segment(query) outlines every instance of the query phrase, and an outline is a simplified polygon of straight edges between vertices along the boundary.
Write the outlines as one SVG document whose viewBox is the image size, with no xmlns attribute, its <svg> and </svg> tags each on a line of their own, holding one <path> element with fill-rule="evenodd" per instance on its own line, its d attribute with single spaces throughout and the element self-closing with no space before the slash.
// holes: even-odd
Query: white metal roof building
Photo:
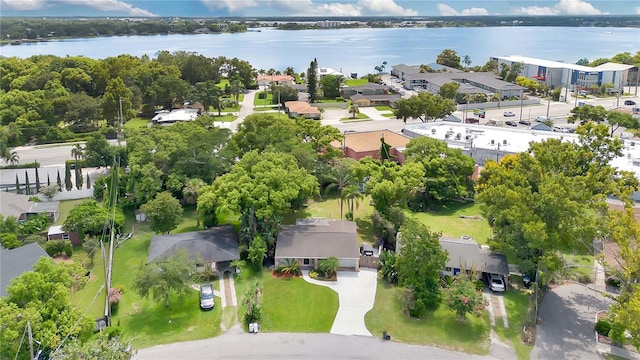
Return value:
<svg viewBox="0 0 640 360">
<path fill-rule="evenodd" d="M 578 142 L 580 138 L 577 134 L 514 128 L 507 128 L 483 125 L 477 125 L 447 122 L 431 122 L 433 123 L 411 124 L 405 126 L 403 133 L 409 137 L 426 136 L 447 142 L 448 146 L 461 149 L 464 153 L 474 158 L 477 164 L 482 165 L 489 160 L 497 161 L 506 155 L 528 151 L 530 142 L 540 142 L 550 138 L 563 139 L 561 141 Z M 628 139 L 623 139 L 623 156 L 613 159 L 610 164 L 620 170 L 633 172 L 638 179 L 640 179 L 640 139 Z M 640 192 L 636 192 L 633 197 L 640 202 Z"/>
<path fill-rule="evenodd" d="M 605 84 L 613 84 L 612 92 L 614 92 L 622 86 L 629 86 L 629 70 L 635 66 L 615 63 L 607 63 L 594 67 L 585 66 L 574 64 L 528 57 L 517 55 L 503 56 L 493 57 L 490 59 L 498 62 L 498 68 L 502 63 L 510 66 L 516 63 L 520 63 L 524 65 L 521 74 L 526 77 L 540 81 L 553 88 L 558 87 L 564 87 L 581 90 L 588 89 Z"/>
</svg>

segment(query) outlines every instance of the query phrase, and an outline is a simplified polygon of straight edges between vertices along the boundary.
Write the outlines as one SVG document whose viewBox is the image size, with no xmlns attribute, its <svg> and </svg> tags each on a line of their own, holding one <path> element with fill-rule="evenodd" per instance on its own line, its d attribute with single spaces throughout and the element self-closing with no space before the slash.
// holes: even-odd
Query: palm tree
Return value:
<svg viewBox="0 0 640 360">
<path fill-rule="evenodd" d="M 359 186 L 355 184 L 352 184 L 345 187 L 342 192 L 342 197 L 347 203 L 348 212 L 350 212 L 353 218 L 350 220 L 355 220 L 355 211 L 359 206 L 360 202 L 358 201 L 364 198 L 364 196 L 360 190 Z"/>
<path fill-rule="evenodd" d="M 467 69 L 471 64 L 472 62 L 470 57 L 469 55 L 465 55 L 463 58 L 462 62 L 465 66 Z"/>
<path fill-rule="evenodd" d="M 388 61 L 383 61 L 382 65 L 381 66 L 381 72 L 385 72 L 384 71 L 388 63 L 386 62 Z"/>
<path fill-rule="evenodd" d="M 205 186 L 205 182 L 198 178 L 193 178 L 188 181 L 185 186 L 182 190 L 184 200 L 186 204 L 191 205 L 197 204 L 198 196 L 198 192 L 201 188 Z M 198 228 L 200 225 L 200 218 L 199 214 L 196 209 L 197 225 Z"/>
<path fill-rule="evenodd" d="M 326 178 L 330 183 L 325 189 L 325 195 L 335 189 L 339 190 L 338 191 L 340 206 L 340 220 L 343 216 L 344 203 L 343 192 L 345 188 L 353 183 L 353 179 L 351 171 L 353 160 L 346 158 L 338 161 Z"/>
<path fill-rule="evenodd" d="M 10 152 L 7 150 L 2 156 L 6 163 L 13 165 L 17 164 L 19 161 L 19 156 L 16 151 L 12 151 Z"/>
<path fill-rule="evenodd" d="M 356 118 L 358 116 L 356 115 L 360 113 L 358 106 L 354 103 L 350 105 L 349 109 L 349 113 L 352 114 L 352 118 Z"/>
<path fill-rule="evenodd" d="M 84 154 L 85 149 L 83 148 L 81 144 L 78 143 L 73 146 L 71 151 L 71 155 L 76 161 L 76 162 L 84 157 L 85 153 Z"/>
</svg>

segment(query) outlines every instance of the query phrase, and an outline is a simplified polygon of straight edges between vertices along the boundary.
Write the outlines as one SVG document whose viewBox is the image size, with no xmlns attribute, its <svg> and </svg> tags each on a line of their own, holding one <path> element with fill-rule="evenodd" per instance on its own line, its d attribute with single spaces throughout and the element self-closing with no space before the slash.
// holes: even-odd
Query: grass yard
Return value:
<svg viewBox="0 0 640 360">
<path fill-rule="evenodd" d="M 577 255 L 564 255 L 564 259 L 567 267 L 566 270 L 568 277 L 581 282 L 591 282 L 594 277 L 594 263 L 595 259 L 593 255 L 583 254 Z"/>
<path fill-rule="evenodd" d="M 343 122 L 352 121 L 356 121 L 364 119 L 366 119 L 370 120 L 366 114 L 362 113 L 357 113 L 355 118 L 353 115 L 348 116 L 350 117 L 341 118 L 340 121 Z"/>
<path fill-rule="evenodd" d="M 464 322 L 459 321 L 455 313 L 447 309 L 444 305 L 424 319 L 416 319 L 408 317 L 404 313 L 401 298 L 401 288 L 392 285 L 382 280 L 378 281 L 375 303 L 373 309 L 368 312 L 365 317 L 365 324 L 374 337 L 380 338 L 383 331 L 387 331 L 393 340 L 411 344 L 436 346 L 442 348 L 474 354 L 485 355 L 489 353 L 490 347 L 489 333 L 490 329 L 490 322 L 488 312 L 479 318 L 470 314 Z"/>
<path fill-rule="evenodd" d="M 411 212 L 407 211 L 407 215 L 411 216 L 428 226 L 433 231 L 442 232 L 443 237 L 458 238 L 463 235 L 469 235 L 473 237 L 475 241 L 481 244 L 486 244 L 491 234 L 491 230 L 487 220 L 483 218 L 475 219 L 470 219 L 460 218 L 460 215 L 471 216 L 483 216 L 481 208 L 479 204 L 475 203 L 460 204 L 456 203 L 450 203 L 439 208 L 438 210 L 420 213 Z"/>
<path fill-rule="evenodd" d="M 270 332 L 329 332 L 338 309 L 338 295 L 331 289 L 305 282 L 302 278 L 285 279 L 272 277 L 269 270 L 258 271 L 246 269 L 235 278 L 236 292 L 240 303 L 248 290 L 258 281 L 262 282 L 263 287 L 261 331 Z M 238 313 L 239 319 L 243 318 L 244 306 L 239 306 Z"/>
<path fill-rule="evenodd" d="M 263 106 L 272 105 L 273 95 L 271 92 L 266 92 L 266 98 L 264 98 L 260 99 L 258 95 L 262 92 L 257 92 L 254 98 L 253 106 Z"/>
<path fill-rule="evenodd" d="M 72 209 L 76 206 L 80 204 L 87 199 L 80 199 L 76 200 L 70 200 L 62 201 L 60 202 L 58 210 L 59 214 L 58 219 L 53 225 L 63 225 L 64 222 L 68 216 L 71 210 Z"/>
<path fill-rule="evenodd" d="M 231 122 L 236 120 L 238 116 L 231 114 L 223 114 L 219 116 L 217 115 L 213 115 L 214 121 L 223 122 Z"/>
<path fill-rule="evenodd" d="M 149 123 L 149 119 L 137 118 L 133 118 L 125 123 L 123 126 L 125 130 L 136 130 L 142 128 L 146 128 Z"/>
<path fill-rule="evenodd" d="M 380 114 L 384 117 L 389 118 L 394 118 L 395 116 L 395 114 L 391 113 L 387 114 Z"/>
<path fill-rule="evenodd" d="M 531 295 L 526 292 L 526 290 L 511 289 L 504 293 L 504 302 L 508 317 L 510 328 L 506 329 L 501 321 L 496 321 L 495 331 L 502 339 L 507 340 L 512 344 L 519 360 L 529 359 L 533 347 L 522 342 L 521 337 L 522 328 L 527 324 L 527 317 L 529 301 Z"/>
<path fill-rule="evenodd" d="M 363 85 L 368 84 L 368 79 L 364 78 L 360 79 L 351 79 L 347 80 L 344 82 L 346 86 L 354 87 Z"/>
<path fill-rule="evenodd" d="M 375 106 L 375 109 L 379 111 L 390 111 L 393 109 L 389 106 Z"/>
</svg>

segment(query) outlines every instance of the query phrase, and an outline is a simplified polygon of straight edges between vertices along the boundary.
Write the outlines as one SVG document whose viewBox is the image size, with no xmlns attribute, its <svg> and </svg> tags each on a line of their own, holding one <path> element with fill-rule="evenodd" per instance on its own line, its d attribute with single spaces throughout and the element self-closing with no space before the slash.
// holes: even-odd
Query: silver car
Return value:
<svg viewBox="0 0 640 360">
<path fill-rule="evenodd" d="M 214 299 L 214 295 L 213 288 L 211 283 L 209 283 L 200 285 L 200 308 L 204 310 L 209 310 L 213 309 L 215 304 Z"/>
</svg>

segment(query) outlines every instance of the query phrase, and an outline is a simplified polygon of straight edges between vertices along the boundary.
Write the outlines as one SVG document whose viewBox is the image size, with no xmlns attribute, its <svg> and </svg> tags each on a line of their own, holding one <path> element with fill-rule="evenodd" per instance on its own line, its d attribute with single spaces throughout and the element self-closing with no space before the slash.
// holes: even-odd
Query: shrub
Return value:
<svg viewBox="0 0 640 360">
<path fill-rule="evenodd" d="M 589 274 L 585 274 L 581 273 L 576 276 L 576 280 L 581 283 L 589 283 L 593 282 L 593 277 Z"/>
<path fill-rule="evenodd" d="M 337 271 L 340 265 L 339 260 L 335 257 L 328 257 L 330 258 L 320 260 L 318 263 L 318 269 L 325 277 L 329 277 L 330 276 Z"/>
<path fill-rule="evenodd" d="M 609 277 L 608 279 L 607 277 L 606 283 L 607 285 L 615 287 L 620 287 L 620 282 L 617 278 L 613 277 Z"/>
<path fill-rule="evenodd" d="M 313 269 L 309 271 L 309 274 L 308 274 L 310 278 L 315 279 L 319 277 L 319 273 L 315 270 Z"/>
<path fill-rule="evenodd" d="M 354 215 L 352 211 L 347 211 L 345 214 L 345 219 L 349 221 L 353 221 Z"/>
<path fill-rule="evenodd" d="M 119 326 L 110 326 L 105 329 L 105 332 L 107 336 L 109 339 L 116 338 L 120 337 L 122 335 L 123 331 L 123 329 Z"/>
<path fill-rule="evenodd" d="M 37 196 L 30 196 L 28 200 L 28 201 L 33 202 L 41 202 L 42 200 Z"/>
<path fill-rule="evenodd" d="M 63 250 L 66 256 L 71 257 L 73 253 L 73 248 L 70 242 L 71 241 L 65 241 Z"/>
<path fill-rule="evenodd" d="M 63 240 L 51 240 L 47 242 L 45 246 L 45 250 L 49 256 L 55 256 L 64 252 L 65 248 L 65 244 Z"/>
<path fill-rule="evenodd" d="M 612 326 L 611 325 L 608 321 L 603 320 L 599 320 L 596 324 L 595 327 L 595 331 L 599 334 L 604 336 L 608 336 L 610 331 L 611 331 Z"/>
<path fill-rule="evenodd" d="M 396 260 L 396 252 L 384 251 L 380 255 L 379 259 L 380 267 L 380 273 L 382 277 L 391 283 L 397 283 L 398 279 L 397 271 L 395 266 Z"/>
<path fill-rule="evenodd" d="M 13 249 L 21 246 L 21 242 L 20 242 L 15 234 L 9 233 L 2 233 L 4 234 L 0 234 L 0 244 L 7 249 Z"/>
<path fill-rule="evenodd" d="M 481 291 L 483 290 L 485 285 L 483 281 L 478 279 L 474 281 L 475 288 L 477 291 Z"/>
</svg>

